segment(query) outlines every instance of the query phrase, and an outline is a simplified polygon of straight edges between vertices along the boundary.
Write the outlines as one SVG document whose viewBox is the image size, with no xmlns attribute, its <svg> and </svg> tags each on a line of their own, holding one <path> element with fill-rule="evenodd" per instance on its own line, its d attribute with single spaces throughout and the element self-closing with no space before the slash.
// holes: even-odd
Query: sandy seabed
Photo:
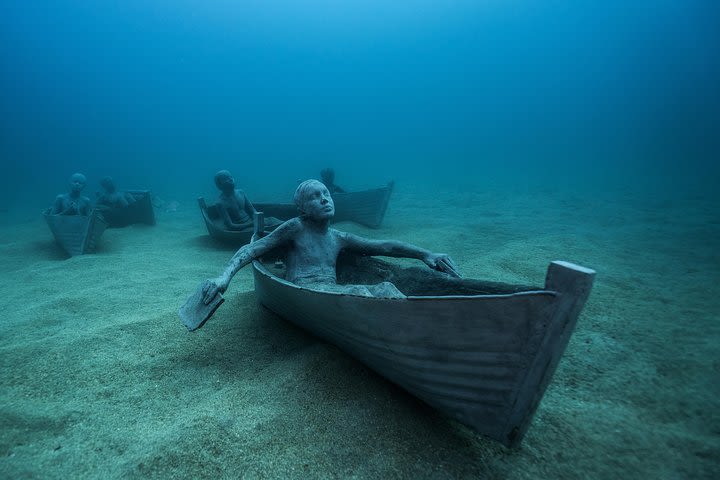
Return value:
<svg viewBox="0 0 720 480">
<path fill-rule="evenodd" d="M 720 202 L 706 197 L 659 200 L 623 192 L 603 198 L 558 192 L 473 193 L 431 192 L 398 185 L 382 228 L 374 231 L 345 222 L 337 227 L 370 237 L 399 239 L 451 254 L 467 277 L 542 286 L 548 262 L 560 258 L 598 270 L 595 286 L 568 347 L 520 449 L 511 451 L 449 420 L 337 349 L 270 313 L 256 303 L 250 268 L 239 272 L 226 295 L 227 301 L 203 329 L 191 334 L 180 323 L 176 311 L 202 279 L 217 275 L 234 251 L 211 242 L 192 199 L 183 200 L 177 212 L 158 211 L 158 225 L 106 230 L 97 253 L 68 259 L 55 244 L 39 213 L 23 211 L 0 212 L 0 476 L 4 478 L 306 478 L 708 479 L 720 476 Z"/>
</svg>

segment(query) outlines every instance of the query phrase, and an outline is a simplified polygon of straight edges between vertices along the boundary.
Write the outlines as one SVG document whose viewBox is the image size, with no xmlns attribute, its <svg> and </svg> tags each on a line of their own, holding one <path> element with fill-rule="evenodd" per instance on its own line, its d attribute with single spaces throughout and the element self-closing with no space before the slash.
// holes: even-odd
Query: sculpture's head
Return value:
<svg viewBox="0 0 720 480">
<path fill-rule="evenodd" d="M 332 185 L 334 184 L 335 174 L 334 170 L 331 168 L 325 168 L 321 170 L 321 176 L 322 182 L 326 184 L 327 185 Z"/>
<path fill-rule="evenodd" d="M 294 197 L 294 201 L 301 216 L 309 217 L 314 220 L 328 220 L 332 218 L 335 212 L 334 203 L 329 191 L 323 183 L 314 179 L 303 181 L 297 188 Z"/>
<path fill-rule="evenodd" d="M 108 193 L 114 193 L 116 189 L 116 187 L 112 178 L 108 176 L 101 178 L 100 184 L 103 189 Z"/>
<path fill-rule="evenodd" d="M 215 175 L 214 180 L 216 185 L 218 189 L 222 191 L 231 190 L 235 188 L 234 180 L 232 176 L 228 170 L 219 170 Z"/>
<path fill-rule="evenodd" d="M 71 192 L 77 193 L 81 192 L 84 188 L 86 184 L 86 177 L 82 174 L 76 173 L 71 176 L 69 181 L 70 185 Z"/>
</svg>

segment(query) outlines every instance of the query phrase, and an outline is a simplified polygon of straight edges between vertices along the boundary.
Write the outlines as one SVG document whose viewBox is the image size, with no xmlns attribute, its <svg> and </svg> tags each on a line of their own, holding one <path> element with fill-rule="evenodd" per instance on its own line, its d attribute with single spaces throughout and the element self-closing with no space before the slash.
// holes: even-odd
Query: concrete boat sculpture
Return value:
<svg viewBox="0 0 720 480">
<path fill-rule="evenodd" d="M 543 288 L 455 278 L 424 268 L 404 268 L 375 258 L 344 256 L 338 263 L 338 283 L 369 284 L 390 281 L 408 297 L 403 299 L 373 298 L 326 292 L 300 287 L 283 279 L 282 252 L 275 253 L 253 263 L 255 290 L 259 302 L 273 312 L 339 347 L 380 374 L 450 417 L 509 447 L 518 447 L 524 436 L 565 349 L 593 283 L 595 271 L 563 261 L 550 262 Z"/>
</svg>

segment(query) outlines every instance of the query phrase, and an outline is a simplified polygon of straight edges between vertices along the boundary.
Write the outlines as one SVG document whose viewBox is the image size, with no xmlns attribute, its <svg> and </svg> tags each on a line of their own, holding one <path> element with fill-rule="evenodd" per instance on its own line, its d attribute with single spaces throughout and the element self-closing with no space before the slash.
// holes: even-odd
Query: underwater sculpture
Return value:
<svg viewBox="0 0 720 480">
<path fill-rule="evenodd" d="M 106 175 L 101 181 L 101 185 L 104 189 L 104 193 L 99 195 L 96 204 L 96 208 L 101 212 L 109 227 L 114 228 L 125 227 L 129 225 L 141 223 L 154 226 L 156 222 L 151 191 L 145 190 L 118 191 L 112 178 Z"/>
<path fill-rule="evenodd" d="M 114 228 L 125 227 L 129 225 L 141 223 L 154 226 L 156 222 L 152 195 L 149 190 L 118 191 L 116 185 L 111 177 L 107 176 L 101 180 L 101 185 L 104 189 L 104 193 L 98 193 L 98 198 L 96 202 L 96 208 L 101 212 L 109 227 Z"/>
<path fill-rule="evenodd" d="M 415 258 L 424 262 L 430 267 L 459 277 L 455 264 L 448 255 L 434 253 L 406 242 L 382 240 L 372 240 L 330 228 L 329 224 L 335 212 L 333 200 L 326 186 L 317 180 L 306 180 L 297 187 L 294 200 L 300 215 L 285 222 L 268 235 L 239 249 L 220 276 L 206 281 L 203 288 L 205 304 L 209 304 L 217 294 L 225 291 L 234 275 L 243 267 L 272 249 L 289 244 L 287 263 L 287 281 L 310 288 L 368 296 L 389 297 L 404 297 L 391 283 L 385 282 L 375 285 L 337 285 L 336 264 L 338 255 L 344 250 L 357 252 L 364 255 L 381 255 L 395 257 Z"/>
<path fill-rule="evenodd" d="M 75 173 L 69 178 L 70 189 L 69 193 L 57 195 L 49 213 L 53 215 L 78 215 L 85 216 L 89 215 L 91 208 L 91 203 L 88 197 L 81 195 L 82 190 L 85 188 L 87 181 L 85 176 L 80 173 Z"/>
<path fill-rule="evenodd" d="M 230 231 L 234 231 L 251 230 L 253 226 L 253 217 L 256 211 L 253 205 L 242 190 L 236 189 L 234 179 L 228 170 L 220 170 L 215 175 L 214 179 L 216 186 L 221 192 L 218 198 L 216 205 L 217 212 L 225 228 Z M 283 221 L 269 217 L 267 224 L 270 227 L 279 225 Z"/>
<path fill-rule="evenodd" d="M 98 241 L 107 226 L 107 222 L 96 210 L 92 209 L 88 198 L 80 195 L 86 184 L 86 179 L 84 175 L 77 173 L 70 177 L 70 192 L 66 194 L 61 194 L 57 196 L 52 206 L 42 213 L 57 243 L 71 256 L 80 255 L 94 251 Z"/>
<path fill-rule="evenodd" d="M 96 205 L 111 208 L 120 208 L 128 206 L 136 201 L 131 193 L 122 191 L 118 191 L 114 181 L 111 177 L 107 176 L 100 180 L 100 184 L 104 191 L 104 192 L 99 195 L 96 201 Z"/>
<path fill-rule="evenodd" d="M 219 277 L 206 280 L 200 287 L 201 292 L 190 298 L 179 314 L 190 330 L 198 328 L 213 314 L 234 275 L 243 267 L 272 249 L 285 245 L 289 246 L 287 260 L 287 280 L 311 288 L 318 288 L 326 291 L 343 292 L 356 295 L 398 298 L 405 297 L 389 282 L 381 282 L 375 285 L 338 285 L 336 277 L 336 262 L 341 250 L 355 251 L 364 255 L 380 255 L 420 259 L 430 267 L 459 277 L 455 264 L 448 255 L 434 253 L 406 242 L 371 240 L 330 228 L 329 224 L 335 213 L 333 200 L 327 188 L 318 180 L 307 180 L 297 187 L 294 200 L 300 215 L 283 223 L 268 235 L 239 249 Z"/>
<path fill-rule="evenodd" d="M 327 223 L 332 215 L 332 201 L 326 188 L 311 184 L 295 195 L 304 217 L 288 221 L 266 237 L 255 236 L 254 241 L 237 252 L 221 276 L 204 282 L 178 313 L 189 331 L 201 327 L 224 301 L 222 294 L 235 272 L 252 260 L 256 297 L 264 307 L 337 346 L 442 413 L 507 446 L 519 446 L 563 354 L 592 287 L 595 271 L 563 261 L 553 261 L 548 268 L 544 287 L 511 284 L 460 278 L 448 255 L 435 254 L 401 242 L 356 241 L 338 230 L 329 235 Z M 401 266 L 370 257 L 389 253 L 421 259 L 433 269 Z M 263 232 L 259 217 L 255 231 Z"/>
</svg>

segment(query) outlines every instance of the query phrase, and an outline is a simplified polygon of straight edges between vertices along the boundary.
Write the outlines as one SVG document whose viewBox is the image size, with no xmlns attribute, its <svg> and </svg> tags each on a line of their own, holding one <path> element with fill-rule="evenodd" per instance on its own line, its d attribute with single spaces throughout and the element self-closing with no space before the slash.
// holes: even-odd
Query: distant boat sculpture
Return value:
<svg viewBox="0 0 720 480">
<path fill-rule="evenodd" d="M 383 376 L 452 418 L 509 447 L 519 446 L 565 349 L 593 283 L 595 271 L 562 261 L 552 262 L 548 269 L 544 288 L 455 278 L 424 268 L 405 268 L 370 257 L 345 256 L 337 263 L 338 283 L 373 284 L 389 280 L 408 297 L 403 299 L 376 298 L 321 291 L 300 287 L 283 279 L 283 252 L 279 251 L 253 263 L 255 290 L 260 303 L 280 316 L 335 344 Z"/>
<path fill-rule="evenodd" d="M 100 213 L 96 210 L 92 210 L 89 216 L 71 215 L 55 215 L 50 213 L 52 209 L 47 209 L 43 214 L 46 221 L 57 243 L 71 256 L 81 255 L 94 252 L 96 248 L 98 241 L 108 225 L 106 221 Z"/>
<path fill-rule="evenodd" d="M 395 182 L 391 182 L 383 187 L 359 191 L 333 194 L 333 199 L 335 203 L 335 215 L 334 222 L 351 221 L 372 228 L 379 228 L 384 218 Z M 250 242 L 253 232 L 253 228 L 237 231 L 227 230 L 224 225 L 215 205 L 208 205 L 203 197 L 199 197 L 198 202 L 208 233 L 213 238 L 238 247 Z M 255 209 L 264 213 L 265 217 L 275 217 L 283 221 L 297 216 L 297 207 L 292 203 L 283 203 L 253 202 Z"/>
<path fill-rule="evenodd" d="M 126 192 L 132 195 L 136 201 L 124 207 L 114 207 L 101 210 L 103 216 L 107 222 L 110 228 L 114 228 L 125 227 L 132 224 L 138 224 L 155 225 L 156 221 L 152 200 L 151 192 L 146 190 L 132 190 Z"/>
</svg>

